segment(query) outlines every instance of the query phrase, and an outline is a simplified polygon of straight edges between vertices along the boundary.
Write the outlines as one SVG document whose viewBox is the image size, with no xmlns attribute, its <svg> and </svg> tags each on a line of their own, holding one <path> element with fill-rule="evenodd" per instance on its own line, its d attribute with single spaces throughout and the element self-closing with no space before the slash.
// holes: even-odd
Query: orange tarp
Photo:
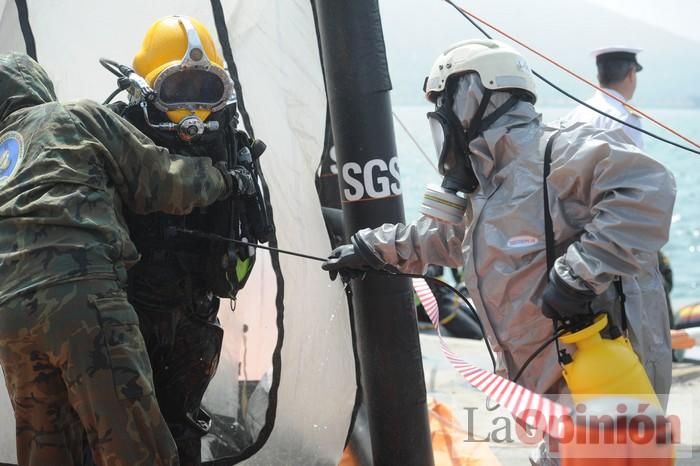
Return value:
<svg viewBox="0 0 700 466">
<path fill-rule="evenodd" d="M 461 428 L 458 421 L 448 406 L 434 400 L 429 403 L 430 426 L 435 466 L 500 466 L 499 462 L 486 443 L 478 442 L 465 442 L 468 433 Z M 360 466 L 350 449 L 347 447 L 338 466 Z"/>
<path fill-rule="evenodd" d="M 680 330 L 671 330 L 672 349 L 676 350 L 679 349 L 689 349 L 693 347 L 697 344 L 696 340 L 689 335 L 686 331 Z"/>
</svg>

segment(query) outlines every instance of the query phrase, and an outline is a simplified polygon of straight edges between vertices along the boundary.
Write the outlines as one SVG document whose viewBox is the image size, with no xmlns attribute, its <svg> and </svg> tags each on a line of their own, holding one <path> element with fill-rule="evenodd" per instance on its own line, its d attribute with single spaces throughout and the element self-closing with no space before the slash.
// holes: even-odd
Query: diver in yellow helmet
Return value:
<svg viewBox="0 0 700 466">
<path fill-rule="evenodd" d="M 218 130 L 218 123 L 214 121 L 205 123 L 211 113 L 220 110 L 236 99 L 233 82 L 224 67 L 224 61 L 217 51 L 209 31 L 196 19 L 183 16 L 170 16 L 156 21 L 147 32 L 141 48 L 133 60 L 134 71 L 144 79 L 154 93 L 152 101 L 155 108 L 165 113 L 171 123 L 151 123 L 149 116 L 144 107 L 146 122 L 160 129 L 176 131 L 183 140 L 188 140 L 198 137 L 205 131 Z"/>
<path fill-rule="evenodd" d="M 256 195 L 252 197 L 233 197 L 183 216 L 126 214 L 132 240 L 142 255 L 141 261 L 129 271 L 128 297 L 139 316 L 140 326 L 150 358 L 158 403 L 177 445 L 180 463 L 184 465 L 201 465 L 201 440 L 212 424 L 223 425 L 231 420 L 211 405 L 206 413 L 201 405 L 202 398 L 216 371 L 222 346 L 223 330 L 218 320 L 219 298 L 234 298 L 246 283 L 255 262 L 254 248 L 174 232 L 186 229 L 252 242 L 266 242 L 273 226 L 267 216 L 269 207 L 261 193 L 259 167 L 255 161 L 265 146 L 238 129 L 238 114 L 233 83 L 210 32 L 196 19 L 182 16 L 169 16 L 158 20 L 149 28 L 133 62 L 133 69 L 102 59 L 103 65 L 119 76 L 119 88 L 129 90 L 129 103 L 114 103 L 111 107 L 159 145 L 179 154 L 194 157 L 210 155 L 214 162 L 231 170 L 246 170 L 254 181 Z M 241 426 L 226 433 L 216 433 L 226 446 L 216 450 L 224 456 L 234 456 L 256 439 Z"/>
</svg>

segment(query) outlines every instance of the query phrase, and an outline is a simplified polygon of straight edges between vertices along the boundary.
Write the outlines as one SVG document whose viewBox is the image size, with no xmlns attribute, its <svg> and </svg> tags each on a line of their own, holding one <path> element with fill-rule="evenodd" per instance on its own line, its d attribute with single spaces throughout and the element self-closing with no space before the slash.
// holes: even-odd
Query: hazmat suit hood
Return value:
<svg viewBox="0 0 700 466">
<path fill-rule="evenodd" d="M 470 157 L 473 169 L 484 194 L 488 195 L 499 185 L 499 181 L 505 174 L 510 163 L 525 151 L 536 150 L 542 132 L 540 121 L 541 116 L 531 103 L 521 100 L 469 143 Z M 485 89 L 478 74 L 470 72 L 462 77 L 455 92 L 453 110 L 464 128 L 468 127 L 484 96 Z M 511 96 L 509 92 L 496 91 L 492 94 L 483 118 L 486 118 L 504 104 Z"/>
<path fill-rule="evenodd" d="M 45 70 L 35 61 L 25 54 L 13 52 L 14 53 L 0 55 L 0 122 L 19 109 L 39 105 L 57 100 L 53 85 Z"/>
</svg>

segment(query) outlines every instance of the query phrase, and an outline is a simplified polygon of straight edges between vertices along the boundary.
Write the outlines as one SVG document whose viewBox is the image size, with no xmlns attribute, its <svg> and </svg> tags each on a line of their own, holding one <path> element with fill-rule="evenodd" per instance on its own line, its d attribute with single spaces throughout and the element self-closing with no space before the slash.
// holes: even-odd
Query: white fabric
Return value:
<svg viewBox="0 0 700 466">
<path fill-rule="evenodd" d="M 294 250 L 324 257 L 330 248 L 314 183 L 315 170 L 322 152 L 325 126 L 326 101 L 311 3 L 307 0 L 263 1 L 226 0 L 222 2 L 245 101 L 257 137 L 265 141 L 268 148 L 260 161 L 270 189 L 280 248 Z M 281 355 L 282 367 L 274 429 L 260 451 L 241 464 L 250 465 L 303 464 L 337 464 L 347 435 L 356 392 L 355 369 L 346 301 L 340 282 L 331 283 L 317 263 L 280 255 L 284 279 L 284 338 Z M 28 1 L 29 18 L 36 39 L 38 59 L 54 81 L 59 99 L 89 98 L 101 102 L 116 86 L 116 78 L 100 66 L 97 59 L 104 56 L 129 65 L 151 23 L 162 16 L 177 14 L 194 16 L 216 35 L 210 3 L 179 0 L 100 2 L 90 0 Z M 262 376 L 272 364 L 271 352 L 277 342 L 275 299 L 275 278 L 268 256 L 262 254 L 248 285 L 239 295 L 236 311 L 231 315 L 228 303 L 223 303 L 221 311 L 226 330 L 225 345 L 219 370 L 206 399 L 210 410 L 214 404 L 233 416 L 238 410 L 234 403 L 239 376 L 238 363 L 242 354 L 242 326 L 247 323 L 247 371 L 251 381 Z M 0 0 L 0 51 L 25 50 L 13 0 Z M 13 424 L 7 421 L 0 430 L 0 462 L 15 462 Z M 13 419 L 4 386 L 0 383 L 0 419 Z"/>
<path fill-rule="evenodd" d="M 12 51 L 17 51 L 26 52 L 24 40 L 23 40 L 18 19 L 18 13 L 15 0 L 0 0 L 0 36 L 3 40 L 0 40 L 0 53 L 4 53 Z"/>
<path fill-rule="evenodd" d="M 640 149 L 644 150 L 644 145 L 642 133 L 619 123 L 592 110 L 582 105 L 580 105 L 561 119 L 568 124 L 579 122 L 588 123 L 597 128 L 606 129 L 611 129 L 622 128 L 629 140 L 622 140 L 622 142 L 628 142 L 632 143 Z M 600 91 L 596 91 L 594 95 L 585 102 L 600 110 L 621 120 L 640 128 L 642 124 L 640 116 L 630 111 L 626 106 Z M 626 99 L 618 92 L 608 88 L 604 89 L 611 94 L 626 102 Z"/>
</svg>

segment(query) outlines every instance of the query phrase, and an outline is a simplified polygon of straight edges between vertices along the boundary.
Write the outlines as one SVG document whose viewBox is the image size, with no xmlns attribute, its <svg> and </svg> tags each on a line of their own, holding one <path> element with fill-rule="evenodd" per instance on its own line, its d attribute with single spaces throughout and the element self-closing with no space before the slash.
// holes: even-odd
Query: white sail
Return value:
<svg viewBox="0 0 700 466">
<path fill-rule="evenodd" d="M 331 283 L 316 262 L 279 255 L 284 289 L 278 291 L 276 274 L 267 255 L 260 255 L 253 276 L 240 295 L 233 314 L 227 301 L 220 312 L 227 334 L 220 367 L 206 400 L 209 410 L 219 409 L 245 423 L 238 404 L 239 364 L 246 349 L 245 371 L 249 380 L 258 380 L 272 368 L 272 355 L 283 333 L 278 376 L 270 385 L 279 384 L 276 399 L 269 404 L 274 416 L 274 428 L 260 439 L 260 447 L 244 452 L 246 464 L 337 464 L 347 435 L 356 394 L 355 366 L 347 305 L 339 282 Z M 325 258 L 330 248 L 313 179 L 323 147 L 326 118 L 326 100 L 312 9 L 309 0 L 259 0 L 253 1 L 233 0 L 224 2 L 224 16 L 246 106 L 257 138 L 266 141 L 268 148 L 260 161 L 270 190 L 279 247 Z M 46 68 L 62 101 L 85 98 L 101 101 L 115 88 L 115 79 L 97 63 L 103 56 L 129 65 L 149 25 L 159 17 L 174 14 L 189 15 L 201 20 L 215 35 L 216 29 L 210 2 L 123 0 L 119 2 L 96 2 L 87 0 L 41 1 L 27 0 L 28 20 L 35 40 L 37 60 Z M 14 0 L 0 0 L 0 51 L 26 51 L 17 8 Z M 15 462 L 13 424 L 7 421 L 0 429 L 0 462 Z M 0 405 L 1 419 L 13 419 L 3 385 Z M 243 324 L 248 328 L 243 345 Z M 253 384 L 244 388 L 249 397 Z"/>
</svg>

